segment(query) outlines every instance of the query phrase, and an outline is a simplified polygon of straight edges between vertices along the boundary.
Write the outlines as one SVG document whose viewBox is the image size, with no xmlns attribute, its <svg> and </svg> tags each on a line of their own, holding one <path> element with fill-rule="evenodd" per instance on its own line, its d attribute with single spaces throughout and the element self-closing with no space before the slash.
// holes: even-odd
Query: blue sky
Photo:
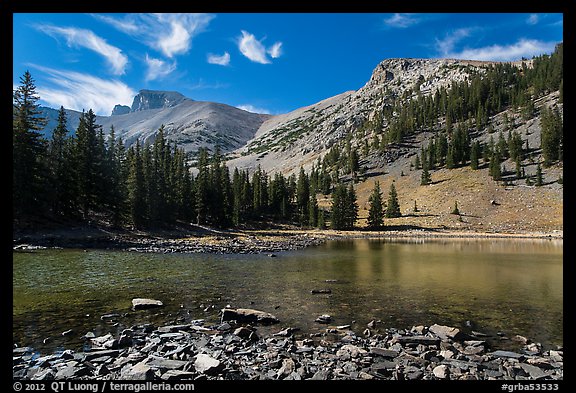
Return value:
<svg viewBox="0 0 576 393">
<path fill-rule="evenodd" d="M 368 81 L 373 69 L 384 59 L 402 57 L 427 58 L 452 58 L 509 61 L 552 52 L 555 45 L 563 40 L 563 14 L 494 13 L 480 14 L 323 13 L 187 14 L 134 14 L 14 13 L 13 18 L 13 85 L 18 85 L 19 79 L 27 69 L 31 72 L 43 105 L 79 110 L 92 108 L 97 114 L 109 115 L 115 104 L 131 105 L 133 97 L 140 89 L 175 90 L 195 100 L 219 102 L 262 113 L 285 113 L 346 91 L 359 89 Z"/>
</svg>

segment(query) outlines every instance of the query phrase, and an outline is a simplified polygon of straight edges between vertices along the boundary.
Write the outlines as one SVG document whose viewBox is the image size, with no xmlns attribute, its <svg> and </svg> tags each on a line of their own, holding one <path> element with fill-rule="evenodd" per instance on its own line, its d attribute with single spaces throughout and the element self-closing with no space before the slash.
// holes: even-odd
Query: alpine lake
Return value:
<svg viewBox="0 0 576 393">
<path fill-rule="evenodd" d="M 53 249 L 13 252 L 13 343 L 46 353 L 66 349 L 81 350 L 86 343 L 82 336 L 89 332 L 99 336 L 109 333 L 116 335 L 127 327 L 148 323 L 159 326 L 202 319 L 207 323 L 219 324 L 221 310 L 228 305 L 234 308 L 252 308 L 274 314 L 281 321 L 277 325 L 257 327 L 259 334 L 270 334 L 287 327 L 298 328 L 301 335 L 323 332 L 330 326 L 314 322 L 319 315 L 329 314 L 332 318 L 331 326 L 346 325 L 360 336 L 373 319 L 382 328 L 409 329 L 413 326 L 439 324 L 457 327 L 466 332 L 475 331 L 484 333 L 493 347 L 507 349 L 519 344 L 510 338 L 520 335 L 542 344 L 544 350 L 563 346 L 563 239 L 415 239 L 361 239 L 331 241 L 305 249 L 268 254 L 145 253 L 94 249 Z M 146 310 L 131 311 L 132 298 L 149 298 L 161 300 L 165 307 Z"/>
</svg>

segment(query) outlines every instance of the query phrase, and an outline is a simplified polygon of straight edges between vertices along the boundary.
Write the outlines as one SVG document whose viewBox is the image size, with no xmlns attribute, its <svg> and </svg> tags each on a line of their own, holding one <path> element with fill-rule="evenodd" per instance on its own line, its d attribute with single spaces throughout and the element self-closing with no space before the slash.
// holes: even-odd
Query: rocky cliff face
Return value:
<svg viewBox="0 0 576 393">
<path fill-rule="evenodd" d="M 113 116 L 117 115 L 121 115 L 125 114 L 130 113 L 131 109 L 129 106 L 128 106 L 117 104 L 113 109 L 111 115 Z"/>
<path fill-rule="evenodd" d="M 178 92 L 164 91 L 140 90 L 139 94 L 134 97 L 133 103 L 131 108 L 131 112 L 142 111 L 152 109 L 161 109 L 174 107 L 185 100 L 191 100 Z"/>
</svg>

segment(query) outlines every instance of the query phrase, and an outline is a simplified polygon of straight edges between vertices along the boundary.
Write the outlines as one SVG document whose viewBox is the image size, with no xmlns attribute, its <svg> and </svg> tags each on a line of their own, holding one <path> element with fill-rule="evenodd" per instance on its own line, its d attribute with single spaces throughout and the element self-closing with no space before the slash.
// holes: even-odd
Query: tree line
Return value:
<svg viewBox="0 0 576 393">
<path fill-rule="evenodd" d="M 48 141 L 40 132 L 46 122 L 40 115 L 35 83 L 30 73 L 26 72 L 20 80 L 21 84 L 15 89 L 13 97 L 13 216 L 16 222 L 40 219 L 64 222 L 106 221 L 114 226 L 130 225 L 136 228 L 158 227 L 183 222 L 220 227 L 230 227 L 274 222 L 294 224 L 303 227 L 326 227 L 326 220 L 331 219 L 333 229 L 352 229 L 357 217 L 356 198 L 352 184 L 347 190 L 346 201 L 340 200 L 343 184 L 332 185 L 335 180 L 325 172 L 326 166 L 313 165 L 309 174 L 301 168 L 298 175 L 284 176 L 281 172 L 270 175 L 259 167 L 253 173 L 235 168 L 231 174 L 218 147 L 212 155 L 205 149 L 199 149 L 194 169 L 189 163 L 185 152 L 166 139 L 164 125 L 159 128 L 153 141 L 137 141 L 127 148 L 112 126 L 106 136 L 101 126 L 96 123 L 96 115 L 91 109 L 81 114 L 78 127 L 73 134 L 69 132 L 66 113 L 62 106 L 59 111 L 57 125 Z M 332 213 L 318 208 L 317 196 L 320 192 L 328 196 L 332 192 Z M 350 205 L 355 206 L 352 213 L 347 211 Z"/>
</svg>

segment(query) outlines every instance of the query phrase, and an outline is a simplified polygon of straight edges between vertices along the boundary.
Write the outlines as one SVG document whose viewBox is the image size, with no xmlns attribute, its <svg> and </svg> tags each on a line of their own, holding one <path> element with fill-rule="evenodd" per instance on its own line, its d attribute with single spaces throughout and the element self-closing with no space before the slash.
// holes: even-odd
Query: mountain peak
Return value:
<svg viewBox="0 0 576 393">
<path fill-rule="evenodd" d="M 131 108 L 131 112 L 153 109 L 160 109 L 172 107 L 177 105 L 183 101 L 188 99 L 180 93 L 173 91 L 164 91 L 150 90 L 142 89 L 134 98 L 133 103 Z"/>
</svg>

